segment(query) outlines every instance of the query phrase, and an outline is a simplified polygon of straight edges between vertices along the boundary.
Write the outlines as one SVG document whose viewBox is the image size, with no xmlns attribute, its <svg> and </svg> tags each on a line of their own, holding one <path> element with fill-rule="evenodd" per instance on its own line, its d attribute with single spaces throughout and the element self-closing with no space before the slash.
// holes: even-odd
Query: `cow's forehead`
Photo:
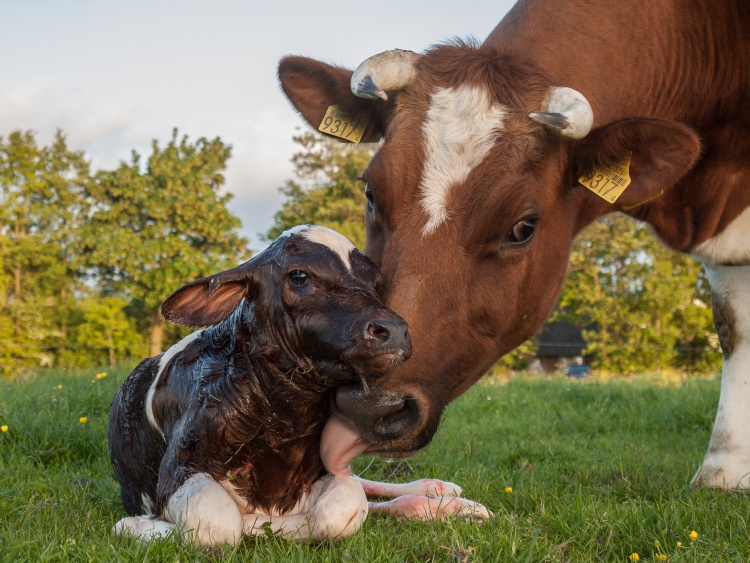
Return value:
<svg viewBox="0 0 750 563">
<path fill-rule="evenodd" d="M 422 129 L 425 159 L 420 187 L 422 207 L 429 217 L 422 230 L 423 235 L 430 234 L 449 217 L 447 203 L 450 190 L 464 182 L 472 171 L 484 160 L 503 128 L 503 122 L 507 111 L 505 107 L 494 100 L 486 87 L 465 84 L 454 87 L 438 88 L 432 93 Z"/>
<path fill-rule="evenodd" d="M 349 272 L 352 272 L 351 259 L 351 252 L 357 249 L 352 242 L 344 236 L 333 230 L 325 227 L 314 225 L 300 225 L 283 232 L 280 238 L 297 235 L 309 241 L 326 246 L 338 256 Z"/>
</svg>

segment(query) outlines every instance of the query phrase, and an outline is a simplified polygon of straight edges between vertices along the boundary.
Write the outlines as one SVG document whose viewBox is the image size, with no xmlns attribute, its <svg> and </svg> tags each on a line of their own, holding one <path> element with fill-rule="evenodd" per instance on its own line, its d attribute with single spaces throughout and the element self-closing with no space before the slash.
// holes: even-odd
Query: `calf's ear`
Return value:
<svg viewBox="0 0 750 563">
<path fill-rule="evenodd" d="M 693 166 L 700 156 L 701 144 L 698 135 L 684 124 L 659 118 L 632 118 L 618 121 L 593 131 L 576 144 L 573 153 L 576 177 L 589 176 L 594 170 L 622 162 L 630 158 L 630 171 L 631 183 L 614 203 L 617 210 L 626 210 L 657 197 L 671 189 Z"/>
<path fill-rule="evenodd" d="M 360 142 L 378 142 L 384 134 L 387 122 L 393 109 L 393 101 L 368 100 L 356 97 L 351 91 L 350 82 L 353 71 L 304 57 L 288 56 L 279 61 L 278 77 L 283 91 L 291 103 L 301 115 L 315 130 L 319 129 L 330 106 L 337 106 L 353 123 L 364 127 L 364 134 Z M 344 142 L 348 139 L 330 135 Z"/>
<path fill-rule="evenodd" d="M 250 289 L 253 282 L 252 269 L 249 262 L 233 269 L 210 276 L 187 284 L 177 290 L 165 300 L 161 307 L 161 312 L 165 319 L 175 323 L 187 326 L 207 326 L 217 324 L 229 317 L 240 304 L 243 298 L 249 295 Z"/>
</svg>

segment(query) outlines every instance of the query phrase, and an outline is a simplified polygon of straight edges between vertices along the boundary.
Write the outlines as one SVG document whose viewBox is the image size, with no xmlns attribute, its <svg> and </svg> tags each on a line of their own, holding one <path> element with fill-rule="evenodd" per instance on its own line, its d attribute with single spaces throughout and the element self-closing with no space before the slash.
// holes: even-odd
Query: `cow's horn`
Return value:
<svg viewBox="0 0 750 563">
<path fill-rule="evenodd" d="M 362 98 L 388 100 L 386 90 L 400 90 L 410 83 L 415 74 L 415 63 L 420 55 L 408 50 L 395 49 L 383 52 L 366 59 L 354 72 L 351 79 L 351 90 L 357 96 Z"/>
<path fill-rule="evenodd" d="M 593 111 L 585 97 L 578 91 L 565 87 L 555 87 L 550 90 L 546 100 L 545 106 L 541 112 L 532 112 L 527 115 L 531 120 L 548 129 L 562 138 L 570 140 L 576 140 L 584 138 L 589 132 L 593 124 Z"/>
</svg>

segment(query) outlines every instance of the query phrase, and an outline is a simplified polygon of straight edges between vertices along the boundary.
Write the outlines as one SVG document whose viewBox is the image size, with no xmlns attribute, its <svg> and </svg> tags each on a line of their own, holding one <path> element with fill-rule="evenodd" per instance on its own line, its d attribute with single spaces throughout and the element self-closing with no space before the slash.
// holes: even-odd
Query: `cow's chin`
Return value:
<svg viewBox="0 0 750 563">
<path fill-rule="evenodd" d="M 432 424 L 426 414 L 425 402 L 412 395 L 390 392 L 378 386 L 373 386 L 367 389 L 357 385 L 350 385 L 337 388 L 333 406 L 336 416 L 352 429 L 369 446 L 363 453 L 388 458 L 401 458 L 410 456 L 427 445 L 431 440 L 437 428 L 437 423 Z"/>
</svg>

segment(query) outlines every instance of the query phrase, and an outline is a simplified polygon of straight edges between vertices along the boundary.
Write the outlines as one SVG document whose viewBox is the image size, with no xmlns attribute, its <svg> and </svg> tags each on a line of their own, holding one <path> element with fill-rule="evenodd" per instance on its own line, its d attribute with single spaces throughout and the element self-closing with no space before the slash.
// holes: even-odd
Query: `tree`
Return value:
<svg viewBox="0 0 750 563">
<path fill-rule="evenodd" d="M 306 132 L 292 139 L 302 148 L 292 157 L 297 181 L 289 180 L 280 190 L 287 198 L 282 207 L 275 215 L 275 222 L 264 238 L 269 241 L 275 239 L 285 230 L 299 224 L 310 223 L 328 227 L 339 232 L 348 238 L 362 250 L 365 244 L 364 212 L 366 201 L 363 182 L 359 179 L 375 150 L 372 145 L 353 145 L 337 141 L 312 132 Z"/>
<path fill-rule="evenodd" d="M 3 257 L 0 284 L 3 294 L 0 300 L 0 322 L 4 324 L 6 370 L 10 364 L 50 363 L 48 348 L 59 344 L 67 338 L 67 328 L 73 305 L 72 296 L 78 281 L 75 245 L 80 227 L 89 214 L 87 190 L 90 177 L 88 164 L 81 153 L 67 149 L 64 135 L 58 130 L 51 145 L 39 147 L 32 132 L 15 131 L 5 140 L 0 137 L 0 248 Z"/>
<path fill-rule="evenodd" d="M 621 373 L 669 367 L 686 367 L 701 369 L 717 366 L 720 359 L 717 339 L 711 337 L 714 333 L 710 308 L 710 290 L 699 263 L 688 256 L 672 252 L 655 238 L 648 227 L 623 215 L 612 215 L 594 223 L 580 235 L 574 245 L 569 266 L 569 273 L 559 303 L 561 312 L 554 318 L 564 318 L 586 327 L 584 337 L 589 344 L 587 353 L 593 355 L 595 367 Z"/>
<path fill-rule="evenodd" d="M 107 362 L 112 369 L 116 367 L 118 357 L 129 357 L 142 355 L 144 351 L 144 343 L 143 339 L 136 329 L 134 320 L 126 315 L 124 310 L 128 302 L 118 297 L 98 297 L 87 299 L 81 302 L 82 322 L 77 328 L 75 338 L 75 343 L 89 351 L 88 356 L 90 360 L 92 355 L 96 363 L 101 364 Z"/>
<path fill-rule="evenodd" d="M 99 171 L 91 188 L 95 211 L 84 234 L 84 243 L 89 271 L 100 279 L 106 293 L 137 301 L 149 318 L 149 340 L 151 356 L 161 353 L 164 323 L 159 313 L 159 306 L 170 293 L 185 283 L 237 264 L 249 257 L 246 240 L 237 234 L 241 222 L 225 207 L 232 195 L 219 193 L 224 181 L 223 172 L 232 149 L 218 138 L 211 140 L 200 138 L 193 144 L 184 136 L 180 140 L 176 129 L 169 143 L 162 149 L 155 140 L 145 168 L 141 167 L 140 156 L 134 151 L 130 163 L 123 162 L 115 171 Z"/>
</svg>

